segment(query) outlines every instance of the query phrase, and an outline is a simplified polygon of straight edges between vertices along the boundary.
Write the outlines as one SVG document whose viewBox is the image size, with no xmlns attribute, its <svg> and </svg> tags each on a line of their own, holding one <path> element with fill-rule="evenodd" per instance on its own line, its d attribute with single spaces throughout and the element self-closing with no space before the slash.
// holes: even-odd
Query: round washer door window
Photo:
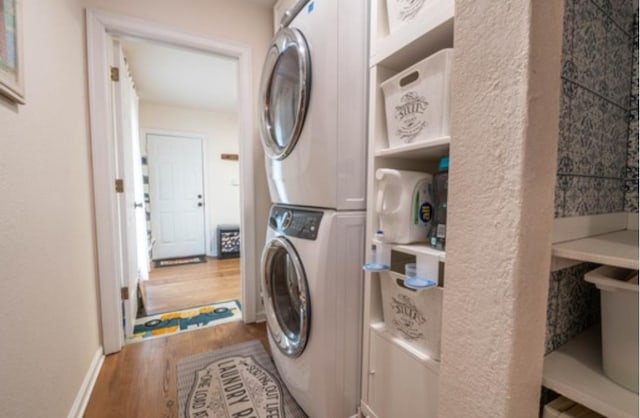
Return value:
<svg viewBox="0 0 640 418">
<path fill-rule="evenodd" d="M 272 336 L 281 352 L 290 357 L 297 357 L 304 351 L 310 330 L 310 308 L 308 287 L 305 272 L 294 247 L 285 237 L 276 237 L 267 243 L 262 257 L 263 277 L 261 284 L 268 324 Z"/>
<path fill-rule="evenodd" d="M 259 121 L 261 137 L 266 154 L 272 159 L 281 160 L 287 157 L 293 150 L 301 133 L 307 111 L 309 101 L 311 80 L 311 67 L 309 51 L 305 38 L 299 30 L 291 28 L 283 28 L 277 33 L 267 54 L 263 68 L 260 90 L 260 102 Z"/>
</svg>

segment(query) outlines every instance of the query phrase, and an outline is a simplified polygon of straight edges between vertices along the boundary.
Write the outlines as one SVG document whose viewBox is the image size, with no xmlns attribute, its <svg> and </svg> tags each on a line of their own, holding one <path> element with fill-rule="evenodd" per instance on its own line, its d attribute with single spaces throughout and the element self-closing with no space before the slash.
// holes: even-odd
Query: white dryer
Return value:
<svg viewBox="0 0 640 418">
<path fill-rule="evenodd" d="M 302 0 L 286 13 L 281 28 L 274 37 L 264 63 L 259 96 L 259 127 L 264 150 L 271 202 L 345 210 L 365 209 L 365 197 L 367 82 L 367 30 L 368 0 Z"/>
<path fill-rule="evenodd" d="M 360 399 L 363 276 L 362 272 L 365 219 L 364 212 L 338 212 L 331 210 L 318 210 L 280 205 L 271 207 L 266 245 L 262 257 L 261 286 L 267 319 L 272 356 L 283 381 L 292 395 L 308 415 L 313 418 L 335 417 L 340 418 L 354 415 Z"/>
</svg>

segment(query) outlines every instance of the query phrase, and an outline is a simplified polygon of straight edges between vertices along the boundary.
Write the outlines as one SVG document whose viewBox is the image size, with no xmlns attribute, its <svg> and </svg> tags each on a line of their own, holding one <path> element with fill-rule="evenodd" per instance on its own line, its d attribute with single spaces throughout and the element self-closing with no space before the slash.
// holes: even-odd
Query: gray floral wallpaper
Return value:
<svg viewBox="0 0 640 418">
<path fill-rule="evenodd" d="M 624 211 L 638 211 L 638 73 L 637 13 L 631 0 L 565 0 L 565 10 L 562 61 L 562 83 L 558 167 L 555 204 L 555 217 L 581 216 Z M 599 290 L 583 280 L 584 274 L 595 268 L 594 264 L 585 263 L 551 273 L 549 291 L 545 347 L 548 354 L 600 320 Z"/>
<path fill-rule="evenodd" d="M 633 1 L 629 0 L 565 0 L 565 11 L 562 60 L 562 86 L 559 145 L 558 150 L 558 172 L 555 203 L 555 217 L 566 217 L 618 212 L 632 205 L 633 195 L 632 168 L 628 169 L 627 164 L 635 165 L 635 206 L 637 210 L 637 98 L 633 101 L 635 108 L 635 137 L 630 132 L 631 98 L 632 74 L 637 67 L 637 60 L 633 55 L 635 33 Z M 631 156 L 634 145 L 636 152 L 635 160 Z M 625 199 L 625 185 L 628 192 Z"/>
<path fill-rule="evenodd" d="M 632 38 L 633 46 L 633 58 L 630 103 L 628 146 L 625 186 L 625 202 L 624 211 L 638 213 L 638 182 L 639 178 L 638 173 L 638 166 L 639 162 L 638 155 L 639 140 L 638 121 L 638 14 L 636 10 L 634 22 L 634 30 Z"/>
</svg>

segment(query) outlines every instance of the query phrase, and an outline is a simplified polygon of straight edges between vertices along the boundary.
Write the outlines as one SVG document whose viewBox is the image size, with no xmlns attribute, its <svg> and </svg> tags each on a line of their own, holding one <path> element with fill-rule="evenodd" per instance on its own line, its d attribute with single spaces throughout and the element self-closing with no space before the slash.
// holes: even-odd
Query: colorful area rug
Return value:
<svg viewBox="0 0 640 418">
<path fill-rule="evenodd" d="M 158 260 L 154 260 L 154 267 L 163 267 L 189 264 L 202 263 L 206 262 L 206 256 L 195 256 L 193 257 L 176 258 L 170 259 Z"/>
<path fill-rule="evenodd" d="M 242 319 L 241 306 L 239 301 L 234 300 L 205 305 L 182 310 L 143 317 L 136 319 L 134 329 L 134 335 L 127 342 L 136 342 L 186 331 L 204 328 Z"/>
<path fill-rule="evenodd" d="M 228 417 L 273 417 L 306 418 L 305 414 L 288 392 L 285 385 L 281 381 L 273 362 L 258 340 L 251 341 L 188 357 L 179 360 L 177 366 L 178 408 L 180 418 L 213 417 L 219 418 Z"/>
</svg>

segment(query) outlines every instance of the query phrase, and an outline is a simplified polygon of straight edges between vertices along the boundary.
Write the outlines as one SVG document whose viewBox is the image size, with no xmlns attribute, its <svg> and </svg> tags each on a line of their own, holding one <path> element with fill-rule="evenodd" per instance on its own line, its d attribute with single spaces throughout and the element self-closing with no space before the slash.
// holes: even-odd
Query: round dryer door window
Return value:
<svg viewBox="0 0 640 418">
<path fill-rule="evenodd" d="M 309 101 L 311 77 L 311 68 L 309 50 L 303 35 L 298 29 L 284 28 L 277 33 L 267 54 L 263 68 L 260 90 L 260 111 L 259 122 L 262 141 L 265 151 L 270 158 L 280 160 L 285 158 L 291 153 L 297 142 L 303 127 Z"/>
<path fill-rule="evenodd" d="M 272 337 L 277 344 L 281 352 L 290 357 L 298 357 L 304 350 L 308 338 L 310 326 L 310 309 L 308 285 L 302 264 L 292 244 L 285 237 L 276 237 L 266 244 L 262 259 L 263 271 L 262 290 L 269 329 Z"/>
</svg>

